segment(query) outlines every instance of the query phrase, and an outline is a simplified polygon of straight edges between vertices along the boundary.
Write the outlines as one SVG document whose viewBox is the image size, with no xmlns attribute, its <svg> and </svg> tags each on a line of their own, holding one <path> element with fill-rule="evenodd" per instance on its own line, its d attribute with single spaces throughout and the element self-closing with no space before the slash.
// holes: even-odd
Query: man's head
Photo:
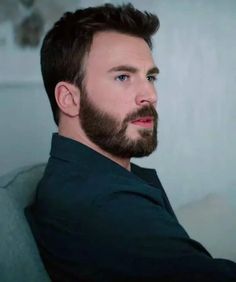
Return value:
<svg viewBox="0 0 236 282">
<path fill-rule="evenodd" d="M 78 10 L 74 13 L 66 13 L 54 26 L 45 37 L 41 51 L 41 66 L 45 86 L 52 108 L 55 122 L 59 125 L 63 114 L 72 120 L 77 121 L 78 125 L 90 140 L 104 150 L 121 157 L 141 156 L 150 154 L 156 147 L 157 114 L 154 107 L 156 102 L 156 95 L 153 83 L 158 71 L 153 61 L 151 53 L 152 44 L 151 37 L 159 27 L 159 21 L 157 17 L 151 14 L 138 11 L 131 4 L 116 7 L 109 4 L 103 6 Z"/>
</svg>

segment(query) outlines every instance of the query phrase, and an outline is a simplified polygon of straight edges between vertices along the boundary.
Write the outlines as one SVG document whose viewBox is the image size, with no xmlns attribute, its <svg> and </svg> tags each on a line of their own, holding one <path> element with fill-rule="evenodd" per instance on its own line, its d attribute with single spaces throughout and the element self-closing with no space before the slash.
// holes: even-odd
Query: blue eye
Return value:
<svg viewBox="0 0 236 282">
<path fill-rule="evenodd" d="M 157 79 L 157 77 L 153 75 L 148 75 L 147 78 L 147 80 L 151 82 L 155 82 Z"/>
<path fill-rule="evenodd" d="M 118 76 L 114 79 L 117 80 L 122 81 L 126 81 L 129 77 L 130 76 L 126 75 L 123 74 Z"/>
</svg>

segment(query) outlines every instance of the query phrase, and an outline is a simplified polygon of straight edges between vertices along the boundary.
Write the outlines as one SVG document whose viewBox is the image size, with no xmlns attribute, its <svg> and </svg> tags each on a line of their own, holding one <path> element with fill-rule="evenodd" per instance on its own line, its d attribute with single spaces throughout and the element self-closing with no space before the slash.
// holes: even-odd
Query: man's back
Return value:
<svg viewBox="0 0 236 282">
<path fill-rule="evenodd" d="M 198 243 L 190 239 L 186 232 L 179 224 L 173 212 L 163 189 L 154 171 L 140 168 L 132 164 L 132 173 L 126 170 L 120 166 L 89 148 L 73 140 L 56 135 L 53 138 L 51 156 L 43 178 L 39 185 L 36 200 L 33 206 L 27 211 L 27 215 L 39 246 L 41 254 L 53 281 L 169 281 L 209 281 L 235 281 L 236 273 L 236 265 L 227 261 L 213 260 L 206 250 Z"/>
</svg>

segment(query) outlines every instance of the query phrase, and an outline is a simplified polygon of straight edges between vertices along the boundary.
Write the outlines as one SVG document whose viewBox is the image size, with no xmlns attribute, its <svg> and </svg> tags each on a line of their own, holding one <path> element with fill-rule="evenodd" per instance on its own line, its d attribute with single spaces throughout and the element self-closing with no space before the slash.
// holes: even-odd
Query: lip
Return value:
<svg viewBox="0 0 236 282">
<path fill-rule="evenodd" d="M 145 117 L 141 117 L 133 121 L 132 120 L 132 124 L 142 127 L 147 128 L 152 128 L 153 126 L 154 118 L 151 116 L 147 116 Z"/>
</svg>

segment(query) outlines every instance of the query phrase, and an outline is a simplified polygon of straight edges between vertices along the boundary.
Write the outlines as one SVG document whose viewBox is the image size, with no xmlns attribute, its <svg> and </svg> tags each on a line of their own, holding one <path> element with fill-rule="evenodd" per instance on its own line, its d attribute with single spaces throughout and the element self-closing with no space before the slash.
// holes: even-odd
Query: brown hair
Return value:
<svg viewBox="0 0 236 282">
<path fill-rule="evenodd" d="M 58 125 L 59 119 L 58 114 L 59 110 L 55 99 L 54 92 L 56 84 L 61 81 L 66 81 L 72 83 L 81 88 L 84 75 L 84 66 L 83 61 L 90 48 L 94 34 L 100 31 L 116 31 L 145 39 L 151 50 L 152 46 L 151 37 L 159 28 L 159 20 L 157 16 L 147 12 L 142 12 L 136 9 L 130 4 L 126 4 L 119 6 L 115 6 L 111 4 L 105 4 L 106 5 L 76 10 L 74 13 L 70 12 L 65 13 L 61 19 L 55 23 L 51 30 L 49 30 L 44 39 L 41 50 L 41 68 L 44 84 L 52 109 L 55 123 Z"/>
</svg>

